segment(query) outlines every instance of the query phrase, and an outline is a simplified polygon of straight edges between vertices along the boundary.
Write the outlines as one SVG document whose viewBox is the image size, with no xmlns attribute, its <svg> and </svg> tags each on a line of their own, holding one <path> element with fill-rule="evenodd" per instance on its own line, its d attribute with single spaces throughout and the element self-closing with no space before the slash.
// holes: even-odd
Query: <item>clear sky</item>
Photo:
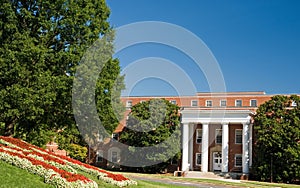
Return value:
<svg viewBox="0 0 300 188">
<path fill-rule="evenodd" d="M 222 71 L 227 91 L 265 91 L 270 94 L 277 94 L 300 93 L 300 1 L 296 0 L 234 0 L 236 1 L 207 0 L 107 0 L 107 3 L 111 10 L 111 14 L 109 20 L 112 26 L 116 28 L 131 23 L 145 21 L 160 21 L 175 24 L 184 28 L 195 34 L 204 42 L 214 55 Z M 197 68 L 191 59 L 181 52 L 175 49 L 163 45 L 153 44 L 145 44 L 143 45 L 135 45 L 116 54 L 115 57 L 119 58 L 123 69 L 134 62 L 140 59 L 150 57 L 160 57 L 174 62 L 185 71 L 185 72 L 192 80 L 198 92 L 204 92 L 210 91 L 205 75 Z M 136 84 L 130 91 L 130 95 L 176 95 L 176 86 L 160 79 L 154 78 L 146 78 Z M 183 39 L 178 38 L 179 41 Z"/>
</svg>

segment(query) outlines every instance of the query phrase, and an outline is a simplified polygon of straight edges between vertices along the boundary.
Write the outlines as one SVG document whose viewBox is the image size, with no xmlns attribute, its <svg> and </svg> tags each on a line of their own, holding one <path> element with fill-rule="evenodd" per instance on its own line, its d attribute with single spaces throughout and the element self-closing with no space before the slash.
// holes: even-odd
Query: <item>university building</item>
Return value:
<svg viewBox="0 0 300 188">
<path fill-rule="evenodd" d="M 113 137 L 117 140 L 119 135 L 126 124 L 126 120 L 132 106 L 140 102 L 146 101 L 155 98 L 163 98 L 180 107 L 182 138 L 182 157 L 180 167 L 182 171 L 193 171 L 212 172 L 216 171 L 225 173 L 230 172 L 236 172 L 245 174 L 249 174 L 249 169 L 252 164 L 253 124 L 252 117 L 256 111 L 258 106 L 271 99 L 272 95 L 268 95 L 264 92 L 237 92 L 215 93 L 208 93 L 199 92 L 195 96 L 155 97 L 123 97 L 122 101 L 126 106 L 126 110 L 125 117 L 114 132 Z M 108 150 L 101 148 L 96 153 L 96 165 L 101 166 L 106 166 L 112 161 L 116 163 L 121 160 L 120 149 L 113 147 L 113 142 L 110 141 Z"/>
</svg>

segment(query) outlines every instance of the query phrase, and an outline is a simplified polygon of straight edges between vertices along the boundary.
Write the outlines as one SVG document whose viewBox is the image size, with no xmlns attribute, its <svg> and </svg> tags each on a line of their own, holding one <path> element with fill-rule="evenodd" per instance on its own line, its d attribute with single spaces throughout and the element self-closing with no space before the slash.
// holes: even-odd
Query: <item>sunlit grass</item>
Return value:
<svg viewBox="0 0 300 188">
<path fill-rule="evenodd" d="M 39 176 L 31 174 L 25 170 L 19 168 L 6 163 L 2 161 L 0 161 L 0 187 L 3 188 L 30 188 L 34 187 L 45 188 L 50 188 L 54 187 L 50 185 L 45 183 L 43 178 Z"/>
</svg>

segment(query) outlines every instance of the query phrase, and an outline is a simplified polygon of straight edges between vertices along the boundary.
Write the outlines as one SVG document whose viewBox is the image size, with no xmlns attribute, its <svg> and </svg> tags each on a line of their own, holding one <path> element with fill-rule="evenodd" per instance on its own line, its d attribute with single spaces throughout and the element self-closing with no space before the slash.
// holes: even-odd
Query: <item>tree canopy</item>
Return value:
<svg viewBox="0 0 300 188">
<path fill-rule="evenodd" d="M 164 169 L 172 159 L 178 159 L 180 156 L 180 124 L 179 107 L 164 99 L 151 99 L 151 100 L 139 103 L 133 106 L 129 115 L 126 126 L 120 137 L 120 142 L 127 144 L 129 147 L 129 151 L 124 158 L 124 160 L 134 160 L 134 164 L 138 164 L 140 160 L 149 161 L 149 164 L 154 164 L 151 166 L 141 166 L 144 171 L 156 172 Z M 153 146 L 153 149 L 146 152 L 142 152 L 134 147 L 148 148 Z"/>
<path fill-rule="evenodd" d="M 60 135 L 71 138 L 64 140 L 79 143 L 78 139 L 72 138 L 74 135 L 80 136 L 74 118 L 72 107 L 72 86 L 77 67 L 87 49 L 97 40 L 112 30 L 107 20 L 110 12 L 104 0 L 80 0 L 76 1 L 52 0 L 31 1 L 15 0 L 2 0 L 0 10 L 0 122 L 1 134 L 18 137 L 40 146 Z M 110 91 L 116 79 L 120 85 L 117 89 L 121 90 L 124 86 L 123 79 L 120 75 L 119 60 L 111 58 L 99 74 L 96 90 L 98 115 L 103 122 L 103 126 L 108 128 L 108 132 L 112 132 L 116 126 L 119 114 L 113 112 L 110 102 L 118 96 L 107 96 L 112 93 L 102 91 Z M 121 106 L 118 112 L 122 112 Z M 67 134 L 72 131 L 73 135 Z"/>
<path fill-rule="evenodd" d="M 295 95 L 290 96 L 275 96 L 269 101 L 263 104 L 258 108 L 257 113 L 254 118 L 255 141 L 254 146 L 253 169 L 253 174 L 256 179 L 265 181 L 286 182 L 292 182 L 300 179 L 300 98 Z"/>
</svg>

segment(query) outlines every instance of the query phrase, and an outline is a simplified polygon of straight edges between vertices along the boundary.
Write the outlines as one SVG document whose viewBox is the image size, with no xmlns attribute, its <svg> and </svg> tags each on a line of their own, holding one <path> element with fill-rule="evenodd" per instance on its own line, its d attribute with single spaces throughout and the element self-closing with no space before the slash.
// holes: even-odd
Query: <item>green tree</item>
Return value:
<svg viewBox="0 0 300 188">
<path fill-rule="evenodd" d="M 265 181 L 286 182 L 292 182 L 300 179 L 300 105 L 300 98 L 295 95 L 289 96 L 275 96 L 269 101 L 263 104 L 258 108 L 257 113 L 254 118 L 254 122 L 255 138 L 253 163 L 252 172 L 256 179 Z"/>
<path fill-rule="evenodd" d="M 72 132 L 72 129 L 77 129 L 73 115 L 72 104 L 72 87 L 75 71 L 87 49 L 97 40 L 112 30 L 107 20 L 110 12 L 104 0 L 82 0 L 76 1 L 70 0 L 66 1 L 62 0 L 57 0 L 53 1 L 47 0 L 30 1 L 12 0 L 1 0 L 0 16 L 0 118 L 1 132 L 6 135 L 18 137 L 40 146 L 54 138 L 58 131 L 62 130 Z M 110 59 L 100 74 L 97 86 L 97 92 L 103 87 L 110 89 L 108 83 L 112 83 L 117 79 L 121 85 L 118 89 L 123 88 L 123 78 L 119 76 L 120 70 L 118 60 Z M 99 93 L 97 103 L 98 107 L 98 111 L 109 131 L 113 130 L 117 123 L 112 123 L 105 120 L 113 116 L 111 110 L 103 116 L 102 106 L 109 106 L 109 103 L 118 96 L 102 98 L 103 93 Z M 119 113 L 123 109 L 119 107 Z M 116 121 L 117 117 L 112 120 Z M 108 95 L 111 93 L 104 93 Z"/>
<path fill-rule="evenodd" d="M 164 99 L 152 99 L 148 101 L 139 103 L 133 106 L 129 115 L 126 126 L 120 137 L 120 142 L 127 144 L 129 147 L 129 152 L 124 156 L 124 160 L 135 160 L 130 164 L 138 163 L 138 159 L 145 161 L 148 161 L 151 166 L 141 166 L 141 168 L 131 168 L 136 170 L 141 169 L 148 172 L 158 172 L 166 168 L 172 159 L 178 159 L 180 156 L 180 124 L 179 107 Z M 140 152 L 143 150 L 136 150 L 135 147 L 139 147 L 146 148 L 153 147 L 152 150 L 148 150 L 147 152 Z"/>
</svg>

